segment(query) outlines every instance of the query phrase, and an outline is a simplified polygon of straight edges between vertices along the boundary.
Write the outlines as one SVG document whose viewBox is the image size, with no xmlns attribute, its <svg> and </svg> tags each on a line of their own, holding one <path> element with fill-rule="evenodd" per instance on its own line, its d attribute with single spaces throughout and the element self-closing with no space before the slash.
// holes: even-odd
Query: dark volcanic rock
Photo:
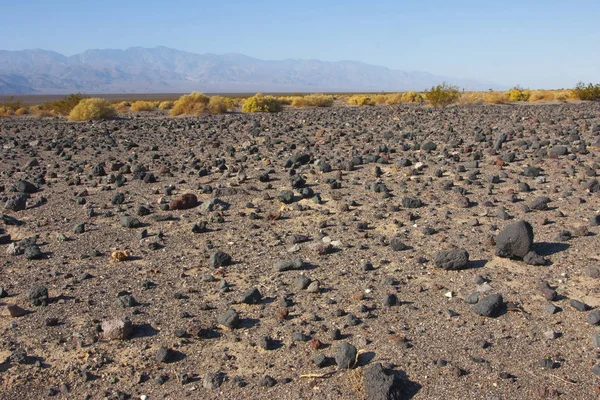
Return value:
<svg viewBox="0 0 600 400">
<path fill-rule="evenodd" d="M 366 368 L 363 375 L 365 394 L 364 400 L 400 400 L 404 398 L 404 389 L 403 391 L 404 382 L 392 371 L 384 369 L 380 363 L 376 363 Z"/>
<path fill-rule="evenodd" d="M 250 304 L 258 304 L 262 301 L 262 296 L 260 292 L 257 288 L 252 288 L 242 294 L 240 300 L 241 303 Z"/>
<path fill-rule="evenodd" d="M 275 264 L 275 270 L 282 272 L 296 269 L 300 269 L 303 265 L 303 262 L 301 258 L 294 258 L 292 259 L 284 260 L 280 261 Z"/>
<path fill-rule="evenodd" d="M 228 254 L 224 252 L 220 251 L 216 251 L 210 256 L 209 261 L 209 266 L 216 268 L 223 266 L 227 266 L 231 264 L 232 260 L 232 257 Z"/>
<path fill-rule="evenodd" d="M 219 324 L 231 329 L 237 328 L 240 322 L 239 315 L 234 309 L 230 309 L 225 312 L 221 314 L 217 317 L 217 321 Z"/>
<path fill-rule="evenodd" d="M 338 345 L 338 348 L 336 353 L 335 358 L 336 363 L 340 369 L 349 369 L 354 367 L 357 355 L 357 351 L 356 347 L 349 343 L 343 342 Z"/>
<path fill-rule="evenodd" d="M 473 307 L 473 311 L 479 315 L 487 317 L 497 317 L 503 311 L 504 307 L 503 299 L 502 295 L 498 294 L 493 294 L 480 299 Z"/>
<path fill-rule="evenodd" d="M 454 250 L 442 251 L 436 253 L 434 261 L 437 267 L 446 270 L 456 270 L 465 268 L 467 266 L 469 259 L 469 253 L 464 249 L 452 249 Z"/>
<path fill-rule="evenodd" d="M 28 296 L 29 300 L 33 306 L 44 306 L 48 305 L 48 291 L 46 287 L 42 286 L 35 286 L 29 289 Z"/>
<path fill-rule="evenodd" d="M 496 255 L 502 257 L 506 257 L 508 258 L 515 257 L 524 258 L 530 250 L 533 243 L 534 235 L 532 226 L 526 221 L 521 220 L 505 227 L 503 231 L 496 237 Z"/>
</svg>

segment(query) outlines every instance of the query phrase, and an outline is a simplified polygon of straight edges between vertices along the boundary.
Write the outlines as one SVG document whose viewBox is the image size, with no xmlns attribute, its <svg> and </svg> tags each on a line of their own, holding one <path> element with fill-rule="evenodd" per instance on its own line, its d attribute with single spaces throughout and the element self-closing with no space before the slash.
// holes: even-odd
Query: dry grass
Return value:
<svg viewBox="0 0 600 400">
<path fill-rule="evenodd" d="M 422 95 L 421 94 L 414 91 L 403 92 L 401 99 L 402 102 L 411 103 L 419 103 L 423 101 L 424 99 Z"/>
<path fill-rule="evenodd" d="M 393 93 L 386 95 L 386 99 L 385 103 L 389 105 L 399 104 L 402 103 L 402 93 Z"/>
<path fill-rule="evenodd" d="M 88 98 L 80 101 L 69 114 L 69 121 L 82 121 L 104 119 L 115 117 L 117 113 L 113 106 L 109 102 L 104 99 L 98 98 Z"/>
<path fill-rule="evenodd" d="M 138 112 L 148 112 L 153 111 L 157 108 L 158 104 L 158 102 L 150 101 L 146 101 L 140 100 L 132 103 L 130 107 L 131 111 Z"/>
<path fill-rule="evenodd" d="M 126 113 L 129 111 L 129 107 L 132 105 L 128 102 L 124 101 L 122 101 L 113 106 L 118 113 Z"/>
</svg>

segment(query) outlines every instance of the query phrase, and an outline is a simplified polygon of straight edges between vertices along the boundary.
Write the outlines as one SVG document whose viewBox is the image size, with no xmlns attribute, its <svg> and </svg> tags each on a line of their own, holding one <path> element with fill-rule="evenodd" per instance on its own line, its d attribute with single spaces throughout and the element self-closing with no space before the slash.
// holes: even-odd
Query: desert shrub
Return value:
<svg viewBox="0 0 600 400">
<path fill-rule="evenodd" d="M 465 92 L 461 93 L 457 101 L 460 104 L 473 104 L 480 103 L 484 101 L 483 99 L 485 94 L 481 92 Z"/>
<path fill-rule="evenodd" d="M 385 103 L 390 105 L 403 103 L 402 102 L 402 94 L 400 93 L 393 93 L 386 95 L 386 99 Z"/>
<path fill-rule="evenodd" d="M 509 100 L 506 94 L 502 92 L 494 91 L 490 91 L 483 94 L 483 100 L 485 103 L 496 104 L 500 104 Z"/>
<path fill-rule="evenodd" d="M 25 115 L 29 114 L 29 108 L 26 107 L 22 107 L 15 110 L 14 114 L 17 115 Z"/>
<path fill-rule="evenodd" d="M 387 100 L 387 96 L 383 94 L 377 94 L 372 97 L 373 103 L 378 104 L 385 104 Z"/>
<path fill-rule="evenodd" d="M 130 107 L 131 111 L 138 112 L 146 112 L 155 110 L 157 106 L 157 102 L 139 100 L 133 102 Z"/>
<path fill-rule="evenodd" d="M 80 101 L 72 110 L 69 115 L 69 121 L 83 121 L 101 119 L 111 118 L 116 116 L 116 111 L 110 103 L 104 99 L 98 98 L 87 98 Z"/>
<path fill-rule="evenodd" d="M 295 96 L 292 101 L 291 105 L 295 107 L 304 107 L 308 106 L 317 107 L 332 107 L 334 100 L 333 96 L 321 94 L 311 94 L 306 96 Z"/>
<path fill-rule="evenodd" d="M 174 102 L 173 108 L 170 110 L 169 114 L 173 116 L 182 115 L 197 115 L 208 112 L 208 105 L 210 101 L 209 97 L 201 93 L 196 92 L 192 92 L 191 94 L 184 95 Z"/>
<path fill-rule="evenodd" d="M 423 97 L 421 94 L 414 91 L 409 91 L 402 94 L 401 101 L 404 102 L 415 103 L 419 103 L 423 101 Z"/>
<path fill-rule="evenodd" d="M 270 96 L 265 96 L 259 93 L 251 97 L 244 100 L 242 108 L 242 112 L 280 112 L 283 108 L 281 102 L 277 98 Z"/>
<path fill-rule="evenodd" d="M 554 93 L 551 91 L 541 90 L 537 90 L 535 91 L 531 91 L 528 100 L 530 102 L 542 101 L 543 100 L 550 101 L 554 100 Z"/>
<path fill-rule="evenodd" d="M 591 101 L 596 100 L 600 100 L 600 84 L 593 85 L 595 84 L 590 83 L 586 86 L 583 82 L 579 82 L 573 90 L 572 88 L 572 96 L 574 99 Z"/>
<path fill-rule="evenodd" d="M 0 104 L 0 114 L 3 116 L 10 116 L 14 115 L 17 110 L 23 107 L 20 101 L 15 101 L 13 97 L 11 97 L 8 101 L 1 103 Z"/>
<path fill-rule="evenodd" d="M 160 110 L 169 110 L 173 108 L 174 104 L 174 102 L 172 101 L 163 101 L 159 103 L 158 108 Z"/>
<path fill-rule="evenodd" d="M 67 96 L 60 100 L 46 103 L 43 105 L 43 109 L 50 112 L 54 114 L 65 115 L 69 115 L 74 108 L 78 105 L 80 101 L 87 97 L 80 93 L 75 94 L 71 94 Z"/>
<path fill-rule="evenodd" d="M 348 104 L 353 105 L 361 106 L 374 105 L 374 103 L 371 97 L 367 95 L 352 95 L 348 100 Z"/>
<path fill-rule="evenodd" d="M 126 101 L 122 101 L 114 105 L 115 110 L 119 113 L 125 113 L 129 111 L 129 107 L 132 105 L 130 103 Z"/>
<path fill-rule="evenodd" d="M 508 101 L 512 102 L 521 101 L 528 101 L 530 95 L 530 91 L 524 89 L 519 86 L 517 86 L 511 89 L 506 93 Z"/>
<path fill-rule="evenodd" d="M 241 99 L 237 98 L 228 97 L 224 97 L 224 100 L 227 106 L 228 110 L 232 110 L 239 106 Z"/>
<path fill-rule="evenodd" d="M 430 103 L 432 105 L 436 107 L 440 106 L 444 107 L 457 101 L 460 96 L 460 94 L 457 86 L 453 86 L 448 84 L 444 82 L 444 83 L 438 85 L 433 87 L 428 91 L 425 92 L 425 97 Z"/>
<path fill-rule="evenodd" d="M 293 105 L 294 101 L 296 101 L 303 98 L 303 96 L 297 95 L 299 96 L 294 95 L 296 96 L 278 96 L 277 99 L 282 105 Z"/>
<path fill-rule="evenodd" d="M 568 91 L 564 91 L 560 90 L 554 92 L 554 100 L 564 102 L 566 102 L 569 97 L 569 93 Z"/>
<path fill-rule="evenodd" d="M 228 108 L 228 104 L 227 103 L 226 98 L 225 98 L 221 96 L 211 96 L 208 105 L 208 109 L 211 113 L 215 114 L 219 114 L 227 112 Z"/>
</svg>

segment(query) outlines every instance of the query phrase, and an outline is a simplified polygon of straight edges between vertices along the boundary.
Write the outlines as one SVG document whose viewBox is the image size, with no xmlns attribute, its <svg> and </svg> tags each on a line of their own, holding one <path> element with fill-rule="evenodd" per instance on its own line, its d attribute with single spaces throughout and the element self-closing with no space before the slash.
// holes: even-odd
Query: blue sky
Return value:
<svg viewBox="0 0 600 400">
<path fill-rule="evenodd" d="M 405 1 L 306 0 L 297 2 L 278 0 L 177 1 L 131 0 L 112 1 L 33 0 L 27 1 L 0 0 L 0 49 L 9 50 L 40 48 L 71 55 L 90 48 L 125 48 L 134 46 L 153 47 L 160 45 L 198 53 L 241 53 L 262 59 L 311 58 L 331 61 L 355 60 L 396 69 L 425 71 L 440 75 L 484 80 L 510 86 L 518 84 L 530 88 L 573 87 L 579 80 L 600 82 L 600 0 L 511 0 L 495 1 L 439 0 Z"/>
</svg>

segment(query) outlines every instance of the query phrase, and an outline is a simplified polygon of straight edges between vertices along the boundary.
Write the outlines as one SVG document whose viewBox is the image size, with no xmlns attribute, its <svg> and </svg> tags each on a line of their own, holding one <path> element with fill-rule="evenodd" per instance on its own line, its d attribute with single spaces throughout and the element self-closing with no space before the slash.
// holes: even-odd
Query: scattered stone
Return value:
<svg viewBox="0 0 600 400">
<path fill-rule="evenodd" d="M 525 257 L 530 250 L 533 243 L 534 236 L 532 227 L 528 222 L 520 220 L 505 227 L 503 231 L 496 237 L 496 254 L 497 256 L 510 258 L 515 257 L 521 258 Z"/>
<path fill-rule="evenodd" d="M 446 270 L 457 270 L 465 268 L 467 266 L 469 259 L 469 253 L 464 249 L 456 249 L 452 250 L 442 251 L 436 253 L 434 261 L 437 267 Z"/>
</svg>

